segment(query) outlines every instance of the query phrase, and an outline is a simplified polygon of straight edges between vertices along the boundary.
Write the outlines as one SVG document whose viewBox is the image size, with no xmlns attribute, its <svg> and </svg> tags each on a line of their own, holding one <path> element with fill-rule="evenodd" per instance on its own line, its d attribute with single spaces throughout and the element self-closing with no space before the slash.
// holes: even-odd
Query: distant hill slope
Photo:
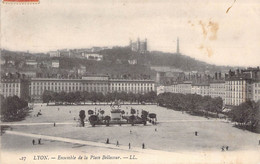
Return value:
<svg viewBox="0 0 260 164">
<path fill-rule="evenodd" d="M 220 72 L 225 72 L 229 70 L 230 69 L 235 69 L 234 67 L 228 66 L 218 66 L 206 63 L 207 62 L 200 61 L 190 57 L 181 54 L 175 53 L 167 53 L 156 51 L 152 51 L 154 52 L 150 52 L 150 64 L 156 66 L 168 66 L 173 67 L 177 69 L 180 69 L 184 71 L 197 71 L 201 72 L 208 71 L 212 73 L 222 71 Z"/>
<path fill-rule="evenodd" d="M 58 58 L 60 62 L 60 68 L 63 69 L 72 70 L 73 68 L 77 68 L 81 65 L 86 66 L 87 73 L 93 73 L 115 75 L 121 75 L 125 74 L 138 76 L 142 74 L 147 75 L 155 76 L 155 72 L 150 69 L 151 66 L 166 66 L 184 71 L 196 71 L 203 72 L 208 71 L 211 73 L 222 71 L 220 72 L 226 72 L 230 69 L 235 69 L 234 67 L 226 66 L 218 66 L 206 63 L 184 55 L 175 53 L 166 53 L 158 51 L 154 51 L 141 54 L 137 52 L 131 51 L 130 47 L 115 47 L 115 48 L 103 50 L 99 52 L 104 56 L 104 60 L 98 62 L 85 59 L 77 58 Z M 33 58 L 39 61 L 46 60 L 51 60 L 44 53 L 32 54 L 32 53 L 9 51 L 7 50 L 2 50 L 1 55 L 2 59 L 7 60 L 15 60 L 15 66 L 21 62 L 27 59 Z M 128 60 L 133 60 L 137 59 L 137 64 L 133 65 L 129 64 Z"/>
<path fill-rule="evenodd" d="M 230 69 L 235 69 L 234 67 L 228 66 L 218 66 L 206 63 L 207 62 L 200 61 L 185 55 L 180 54 L 176 53 L 166 53 L 158 51 L 146 52 L 148 53 L 142 54 L 131 51 L 130 48 L 126 47 L 116 47 L 118 48 L 109 49 L 101 51 L 101 54 L 103 54 L 105 60 L 110 60 L 108 61 L 115 62 L 119 59 L 123 61 L 123 63 L 127 63 L 128 58 L 129 59 L 137 59 L 139 65 L 144 65 L 149 67 L 152 66 L 167 66 L 182 70 L 183 71 L 196 71 L 203 72 L 208 71 L 212 73 L 221 71 L 222 72 L 226 72 Z"/>
</svg>

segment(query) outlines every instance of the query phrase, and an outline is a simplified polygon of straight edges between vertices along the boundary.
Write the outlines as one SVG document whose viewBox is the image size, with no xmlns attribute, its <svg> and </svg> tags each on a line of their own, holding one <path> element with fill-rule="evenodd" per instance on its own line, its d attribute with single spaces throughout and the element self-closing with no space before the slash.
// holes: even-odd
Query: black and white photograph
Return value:
<svg viewBox="0 0 260 164">
<path fill-rule="evenodd" d="M 1 74 L 0 93 L 0 128 L 0 164 L 87 163 L 176 164 L 260 164 L 260 0 L 87 0 L 0 0 L 0 53 Z"/>
</svg>

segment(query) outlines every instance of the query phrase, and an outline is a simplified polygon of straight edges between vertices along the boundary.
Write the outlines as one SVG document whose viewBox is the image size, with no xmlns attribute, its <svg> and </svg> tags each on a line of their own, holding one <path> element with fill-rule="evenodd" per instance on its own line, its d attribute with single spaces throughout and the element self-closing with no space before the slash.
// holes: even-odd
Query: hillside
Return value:
<svg viewBox="0 0 260 164">
<path fill-rule="evenodd" d="M 219 72 L 219 71 L 224 72 L 228 71 L 230 69 L 234 69 L 234 67 L 228 66 L 218 66 L 206 63 L 207 62 L 200 61 L 185 55 L 180 54 L 176 53 L 167 53 L 156 51 L 154 51 L 150 53 L 150 64 L 154 66 L 168 66 L 185 71 L 197 71 L 202 72 L 209 71 L 210 73 Z"/>
<path fill-rule="evenodd" d="M 103 55 L 103 61 L 99 61 L 89 60 L 82 58 L 65 58 L 67 57 L 53 58 L 47 57 L 47 54 L 36 54 L 3 50 L 1 52 L 1 57 L 3 61 L 10 60 L 14 60 L 14 65 L 11 69 L 21 70 L 26 69 L 22 67 L 18 67 L 20 62 L 25 62 L 26 59 L 36 59 L 36 61 L 43 61 L 47 60 L 56 59 L 60 61 L 60 69 L 69 71 L 74 70 L 82 66 L 86 67 L 86 74 L 105 74 L 118 77 L 122 76 L 126 76 L 130 78 L 141 77 L 149 77 L 154 78 L 156 73 L 149 68 L 152 66 L 165 66 L 178 69 L 184 71 L 196 71 L 203 72 L 207 71 L 213 74 L 215 72 L 226 72 L 230 69 L 234 69 L 233 67 L 212 65 L 181 54 L 173 53 L 166 53 L 157 51 L 147 52 L 142 54 L 137 52 L 131 51 L 130 47 L 115 47 L 111 49 L 106 49 L 98 52 Z M 135 64 L 130 64 L 128 60 L 135 60 L 138 62 Z M 10 68 L 6 68 L 2 64 L 2 70 L 7 70 Z"/>
<path fill-rule="evenodd" d="M 100 51 L 102 52 L 100 53 L 104 55 L 104 59 L 113 62 L 115 62 L 120 59 L 123 63 L 127 63 L 128 58 L 129 59 L 137 59 L 138 63 L 138 65 L 143 65 L 147 67 L 154 66 L 166 66 L 182 70 L 183 71 L 196 71 L 203 72 L 208 71 L 211 73 L 217 72 L 222 71 L 220 72 L 225 72 L 230 69 L 234 69 L 234 67 L 228 66 L 218 66 L 206 63 L 207 62 L 200 61 L 185 55 L 176 53 L 166 53 L 158 51 L 146 52 L 148 53 L 141 54 L 132 51 L 127 47 L 122 48 L 118 47 L 116 48 Z"/>
</svg>

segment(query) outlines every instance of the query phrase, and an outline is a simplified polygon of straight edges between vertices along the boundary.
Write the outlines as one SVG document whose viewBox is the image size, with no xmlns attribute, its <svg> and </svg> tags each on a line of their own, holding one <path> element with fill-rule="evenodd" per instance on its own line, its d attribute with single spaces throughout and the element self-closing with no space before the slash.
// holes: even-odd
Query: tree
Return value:
<svg viewBox="0 0 260 164">
<path fill-rule="evenodd" d="M 21 99 L 17 96 L 10 97 L 4 98 L 2 95 L 1 97 L 1 116 L 2 121 L 18 121 L 22 120 L 28 115 L 29 111 L 28 102 L 25 101 Z"/>
<path fill-rule="evenodd" d="M 103 102 L 105 99 L 105 97 L 103 93 L 101 92 L 100 92 L 96 94 L 96 100 L 100 102 Z"/>
<path fill-rule="evenodd" d="M 147 120 L 148 112 L 144 110 L 142 110 L 141 118 L 142 118 L 144 125 L 146 125 Z"/>
<path fill-rule="evenodd" d="M 217 98 L 213 98 L 211 102 L 212 103 L 211 107 L 213 112 L 217 113 L 217 114 L 221 112 L 223 107 L 223 102 L 222 98 L 218 97 Z"/>
<path fill-rule="evenodd" d="M 89 92 L 85 91 L 83 93 L 83 97 L 84 105 L 86 101 L 89 100 L 90 95 Z"/>
<path fill-rule="evenodd" d="M 124 115 L 125 113 L 124 109 L 123 111 L 122 109 L 121 114 Z"/>
<path fill-rule="evenodd" d="M 62 91 L 63 92 L 58 93 L 58 98 L 59 96 L 58 101 L 62 102 L 62 103 L 66 101 L 66 97 L 65 99 L 66 95 L 66 92 Z"/>
<path fill-rule="evenodd" d="M 131 109 L 130 113 L 133 115 L 136 114 L 136 110 L 132 108 Z"/>
<path fill-rule="evenodd" d="M 90 124 L 94 127 L 98 121 L 98 119 L 97 115 L 91 115 L 89 118 Z"/>
<path fill-rule="evenodd" d="M 135 100 L 135 94 L 131 92 L 129 93 L 128 94 L 128 99 L 132 105 L 132 101 L 133 103 Z"/>
<path fill-rule="evenodd" d="M 98 98 L 97 93 L 95 92 L 91 92 L 89 96 L 89 100 L 90 100 L 95 103 L 97 102 Z"/>
<path fill-rule="evenodd" d="M 78 91 L 77 90 L 74 94 L 74 102 L 78 102 L 82 101 L 81 97 L 81 93 Z"/>
<path fill-rule="evenodd" d="M 79 112 L 80 122 L 81 120 L 81 124 L 84 128 L 85 124 L 84 122 L 85 116 L 86 118 L 85 112 L 86 111 L 82 110 Z"/>
<path fill-rule="evenodd" d="M 135 122 L 136 118 L 134 115 L 131 115 L 129 118 L 129 120 L 133 127 L 134 124 L 134 120 Z"/>
<path fill-rule="evenodd" d="M 51 92 L 49 91 L 44 91 L 44 94 L 43 92 L 42 97 L 43 103 L 47 103 L 47 106 L 48 104 L 52 99 Z"/>
<path fill-rule="evenodd" d="M 88 110 L 88 115 L 93 115 L 94 113 L 94 111 L 92 110 Z"/>
<path fill-rule="evenodd" d="M 111 117 L 107 115 L 107 116 L 104 117 L 104 119 L 107 127 L 108 125 L 109 127 L 109 123 L 111 119 Z"/>
<path fill-rule="evenodd" d="M 238 122 L 240 127 L 246 128 L 248 127 L 250 131 L 255 131 L 256 127 L 257 128 L 259 121 L 259 103 L 255 103 L 254 101 L 247 101 L 237 106 L 231 111 L 232 115 L 232 121 Z"/>
<path fill-rule="evenodd" d="M 155 102 L 157 96 L 156 92 L 152 91 L 151 92 L 145 93 L 144 96 L 144 101 L 149 102 Z"/>
<path fill-rule="evenodd" d="M 123 91 L 124 92 L 120 92 L 119 95 L 120 99 L 123 101 L 123 105 L 126 100 L 127 102 L 128 97 L 128 94 L 127 93 Z"/>
</svg>

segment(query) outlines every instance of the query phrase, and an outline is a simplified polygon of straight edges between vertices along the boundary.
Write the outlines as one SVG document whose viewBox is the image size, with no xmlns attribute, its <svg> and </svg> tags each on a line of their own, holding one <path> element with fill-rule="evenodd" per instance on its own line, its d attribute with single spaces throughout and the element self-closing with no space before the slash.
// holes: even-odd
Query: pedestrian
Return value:
<svg viewBox="0 0 260 164">
<path fill-rule="evenodd" d="M 199 135 L 198 134 L 197 130 L 196 132 L 195 130 L 195 136 Z"/>
<path fill-rule="evenodd" d="M 75 120 L 76 120 L 75 116 L 74 119 Z"/>
<path fill-rule="evenodd" d="M 129 150 L 131 148 L 131 144 L 129 142 Z"/>
<path fill-rule="evenodd" d="M 130 129 L 130 134 L 132 134 L 132 131 Z"/>
<path fill-rule="evenodd" d="M 55 128 L 56 124 L 54 121 L 54 126 Z"/>
<path fill-rule="evenodd" d="M 40 146 L 41 142 L 41 139 L 42 138 L 38 139 L 38 143 Z"/>
<path fill-rule="evenodd" d="M 226 146 L 226 151 L 228 151 L 229 147 L 230 146 Z"/>
<path fill-rule="evenodd" d="M 119 143 L 118 140 L 116 146 L 120 147 L 119 146 Z"/>
<path fill-rule="evenodd" d="M 157 131 L 157 128 L 155 128 L 155 131 Z"/>
<path fill-rule="evenodd" d="M 109 144 L 109 139 L 107 137 L 106 144 Z"/>
<path fill-rule="evenodd" d="M 34 146 L 35 144 L 35 140 L 33 138 L 32 143 Z"/>
<path fill-rule="evenodd" d="M 145 144 L 143 142 L 142 147 L 142 149 L 145 149 Z"/>
<path fill-rule="evenodd" d="M 224 151 L 224 146 L 222 146 L 222 151 Z"/>
</svg>

